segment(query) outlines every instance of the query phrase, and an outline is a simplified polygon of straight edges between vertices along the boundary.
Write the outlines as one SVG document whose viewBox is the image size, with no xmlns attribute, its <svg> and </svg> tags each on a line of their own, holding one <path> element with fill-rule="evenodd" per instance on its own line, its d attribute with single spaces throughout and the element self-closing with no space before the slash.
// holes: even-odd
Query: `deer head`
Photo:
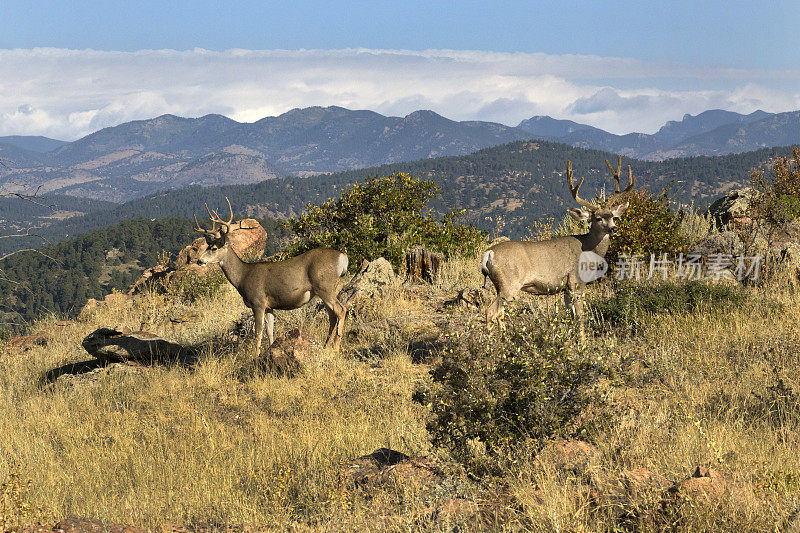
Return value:
<svg viewBox="0 0 800 533">
<path fill-rule="evenodd" d="M 229 199 L 226 197 L 230 212 L 229 220 L 225 221 L 220 218 L 217 210 L 211 211 L 206 203 L 205 206 L 212 222 L 212 229 L 206 229 L 201 227 L 195 215 L 196 230 L 204 234 L 208 248 L 205 251 L 197 260 L 202 264 L 218 263 L 224 258 L 228 251 L 229 243 L 228 235 L 231 231 L 233 222 L 233 211 Z M 217 229 L 217 223 L 221 225 Z"/>
<path fill-rule="evenodd" d="M 577 185 L 573 185 L 571 160 L 567 163 L 567 176 L 568 186 L 573 197 L 582 207 L 578 208 L 568 208 L 569 213 L 576 221 L 590 220 L 590 232 L 598 235 L 613 234 L 618 231 L 616 221 L 628 207 L 628 202 L 620 204 L 625 194 L 632 190 L 636 180 L 629 165 L 628 185 L 624 190 L 620 191 L 620 184 L 621 156 L 618 156 L 618 163 L 616 171 L 606 159 L 606 163 L 613 176 L 615 184 L 615 191 L 613 195 L 598 205 L 593 204 L 582 199 L 578 195 L 578 191 L 585 178 L 581 177 Z"/>
</svg>

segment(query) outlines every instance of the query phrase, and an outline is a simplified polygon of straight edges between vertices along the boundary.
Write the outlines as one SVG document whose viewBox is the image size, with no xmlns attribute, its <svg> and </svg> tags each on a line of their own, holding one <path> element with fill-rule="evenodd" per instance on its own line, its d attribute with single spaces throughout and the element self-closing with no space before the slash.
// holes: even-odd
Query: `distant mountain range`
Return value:
<svg viewBox="0 0 800 533">
<path fill-rule="evenodd" d="M 535 138 L 560 142 L 576 147 L 597 149 L 645 160 L 660 160 L 679 157 L 722 155 L 755 150 L 762 148 L 800 143 L 800 112 L 773 114 L 759 110 L 747 115 L 721 110 L 709 110 L 694 116 L 686 114 L 681 121 L 669 121 L 654 134 L 632 133 L 624 135 L 616 135 L 594 127 L 567 120 L 558 120 L 545 116 L 536 116 L 521 122 L 518 127 L 531 133 Z"/>
<path fill-rule="evenodd" d="M 716 109 L 665 124 L 657 133 L 616 135 L 585 124 L 539 116 L 525 120 L 515 127 L 490 122 L 450 120 L 431 111 L 417 111 L 404 117 L 388 117 L 369 111 L 354 111 L 338 107 L 311 107 L 245 124 L 216 114 L 193 119 L 166 115 L 107 128 L 70 143 L 39 137 L 0 137 L 0 159 L 11 161 L 10 168 L 0 167 L 0 184 L 12 189 L 21 183 L 41 191 L 118 202 L 123 202 L 161 191 L 193 185 L 207 186 L 254 183 L 291 174 L 300 177 L 428 158 L 468 154 L 484 148 L 520 140 L 546 140 L 589 149 L 596 149 L 644 160 L 658 160 L 699 155 L 719 155 L 800 143 L 800 112 L 772 114 L 760 111 L 745 115 Z"/>
</svg>

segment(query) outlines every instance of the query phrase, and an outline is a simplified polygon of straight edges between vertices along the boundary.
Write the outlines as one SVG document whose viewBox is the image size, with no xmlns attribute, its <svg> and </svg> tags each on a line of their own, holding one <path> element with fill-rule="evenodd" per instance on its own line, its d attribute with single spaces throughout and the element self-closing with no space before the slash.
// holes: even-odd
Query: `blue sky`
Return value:
<svg viewBox="0 0 800 533">
<path fill-rule="evenodd" d="M 318 1 L 264 2 L 161 1 L 157 2 L 33 1 L 3 0 L 0 10 L 0 78 L 21 80 L 22 84 L 0 86 L 0 134 L 41 134 L 71 139 L 112 123 L 167 112 L 191 116 L 215 111 L 242 121 L 307 105 L 335 105 L 372 109 L 387 114 L 405 114 L 420 105 L 455 119 L 495 120 L 513 125 L 538 113 L 567 118 L 619 132 L 656 130 L 663 121 L 716 106 L 744 113 L 760 108 L 775 112 L 800 108 L 800 38 L 795 26 L 800 18 L 800 2 L 681 1 L 665 2 L 435 2 L 326 2 Z"/>
<path fill-rule="evenodd" d="M 165 48 L 183 50 L 198 47 L 216 50 L 235 48 L 256 49 L 320 49 L 367 48 L 422 50 L 427 49 L 455 49 L 613 56 L 698 65 L 722 65 L 746 68 L 794 68 L 800 64 L 800 39 L 796 24 L 800 17 L 800 2 L 787 0 L 764 2 L 730 0 L 726 1 L 534 1 L 452 2 L 407 0 L 402 2 L 367 1 L 351 2 L 309 1 L 274 2 L 254 1 L 102 1 L 48 2 L 3 0 L 4 29 L 0 34 L 0 48 L 48 47 L 129 51 Z"/>
</svg>

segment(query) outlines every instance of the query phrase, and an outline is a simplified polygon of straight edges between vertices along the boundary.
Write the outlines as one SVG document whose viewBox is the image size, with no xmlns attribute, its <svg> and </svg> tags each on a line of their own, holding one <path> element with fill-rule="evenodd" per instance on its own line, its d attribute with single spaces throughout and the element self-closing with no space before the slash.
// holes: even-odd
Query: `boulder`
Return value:
<svg viewBox="0 0 800 533">
<path fill-rule="evenodd" d="M 751 222 L 750 213 L 750 205 L 757 193 L 753 188 L 748 187 L 731 191 L 711 204 L 709 211 L 718 226 L 723 226 L 729 224 L 736 226 L 746 225 Z"/>
<path fill-rule="evenodd" d="M 205 237 L 199 237 L 179 252 L 174 264 L 179 267 L 197 263 L 198 259 L 207 248 L 208 246 Z"/>
<path fill-rule="evenodd" d="M 593 506 L 611 511 L 616 521 L 623 525 L 634 526 L 643 522 L 652 524 L 655 519 L 654 514 L 665 490 L 674 485 L 667 478 L 646 468 L 637 468 L 617 473 L 600 470 L 592 473 L 590 497 Z"/>
<path fill-rule="evenodd" d="M 232 247 L 243 259 L 253 261 L 260 259 L 263 255 L 267 240 L 267 236 L 266 232 L 257 220 L 250 218 L 240 220 L 232 225 L 232 231 L 229 235 L 230 242 Z"/>
<path fill-rule="evenodd" d="M 456 466 L 442 463 L 431 457 L 412 457 L 397 451 L 386 448 L 380 448 L 371 453 L 357 458 L 342 465 L 339 470 L 340 482 L 347 486 L 354 486 L 358 488 L 391 488 L 399 486 L 412 487 L 418 490 L 433 490 L 447 480 L 449 471 Z"/>
<path fill-rule="evenodd" d="M 715 232 L 710 234 L 701 240 L 694 248 L 691 253 L 701 255 L 706 258 L 715 254 L 724 254 L 730 256 L 734 256 L 742 254 L 744 250 L 744 246 L 738 235 L 732 231 L 724 231 L 719 233 Z"/>
<path fill-rule="evenodd" d="M 410 249 L 405 255 L 406 269 L 406 281 L 411 282 L 425 281 L 432 282 L 438 276 L 444 259 L 443 254 L 426 250 L 423 246 L 417 245 Z"/>
<path fill-rule="evenodd" d="M 210 272 L 219 268 L 217 265 L 199 265 L 198 260 L 208 246 L 204 237 L 199 237 L 180 251 L 171 266 L 157 265 L 144 271 L 141 277 L 128 289 L 127 294 L 132 295 L 141 291 L 149 283 L 160 280 L 165 284 L 172 280 L 184 275 L 196 275 L 201 278 Z M 233 224 L 229 239 L 234 250 L 246 261 L 252 261 L 260 259 L 264 252 L 267 238 L 266 232 L 256 219 L 247 218 Z"/>
<path fill-rule="evenodd" d="M 116 326 L 111 328 L 103 327 L 99 328 L 83 339 L 82 345 L 87 352 L 97 359 L 106 362 L 113 362 L 136 361 L 146 362 L 170 360 L 186 361 L 196 356 L 195 350 L 172 342 L 146 331 L 132 331 L 128 328 L 123 326 Z"/>
<path fill-rule="evenodd" d="M 53 334 L 58 328 L 68 326 L 74 323 L 70 321 L 58 322 L 52 327 L 48 327 L 31 334 L 12 337 L 3 345 L 5 353 L 9 354 L 16 351 L 27 351 L 37 346 L 47 346 L 51 339 Z"/>
<path fill-rule="evenodd" d="M 559 439 L 547 442 L 536 458 L 541 464 L 551 466 L 556 472 L 569 473 L 579 476 L 586 474 L 591 466 L 595 466 L 599 461 L 602 454 L 598 448 L 593 445 L 583 441 Z"/>
<path fill-rule="evenodd" d="M 390 262 L 381 257 L 373 261 L 364 261 L 359 270 L 352 279 L 340 292 L 338 297 L 340 302 L 347 308 L 352 308 L 361 301 L 377 299 L 383 296 L 396 281 L 396 275 Z"/>
<path fill-rule="evenodd" d="M 704 466 L 698 466 L 691 477 L 677 483 L 666 491 L 662 506 L 668 506 L 677 500 L 688 499 L 716 506 L 724 500 L 732 500 L 741 504 L 747 504 L 754 496 L 753 487 L 748 483 L 733 481 L 718 470 Z"/>
<path fill-rule="evenodd" d="M 299 329 L 294 329 L 275 339 L 265 352 L 261 354 L 255 362 L 256 368 L 263 372 L 268 371 L 280 376 L 293 377 L 302 373 L 307 366 L 319 351 L 319 346 L 317 342 L 302 335 Z"/>
<path fill-rule="evenodd" d="M 97 300 L 93 298 L 90 298 L 81 310 L 78 315 L 79 320 L 86 320 L 95 311 L 102 306 L 107 307 L 133 307 L 133 298 L 131 294 L 113 292 L 113 293 L 106 295 L 103 300 Z"/>
</svg>

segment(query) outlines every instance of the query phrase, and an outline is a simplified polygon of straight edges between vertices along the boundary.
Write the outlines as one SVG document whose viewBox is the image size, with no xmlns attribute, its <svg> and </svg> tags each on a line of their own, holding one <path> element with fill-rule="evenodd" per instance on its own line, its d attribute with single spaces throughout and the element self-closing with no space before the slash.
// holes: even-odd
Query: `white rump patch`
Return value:
<svg viewBox="0 0 800 533">
<path fill-rule="evenodd" d="M 342 277 L 347 272 L 349 261 L 347 254 L 341 253 L 339 257 L 338 265 L 339 269 L 339 277 Z"/>
<path fill-rule="evenodd" d="M 481 270 L 483 274 L 488 275 L 492 267 L 492 263 L 494 254 L 494 250 L 489 250 L 484 252 L 482 256 Z"/>
</svg>

